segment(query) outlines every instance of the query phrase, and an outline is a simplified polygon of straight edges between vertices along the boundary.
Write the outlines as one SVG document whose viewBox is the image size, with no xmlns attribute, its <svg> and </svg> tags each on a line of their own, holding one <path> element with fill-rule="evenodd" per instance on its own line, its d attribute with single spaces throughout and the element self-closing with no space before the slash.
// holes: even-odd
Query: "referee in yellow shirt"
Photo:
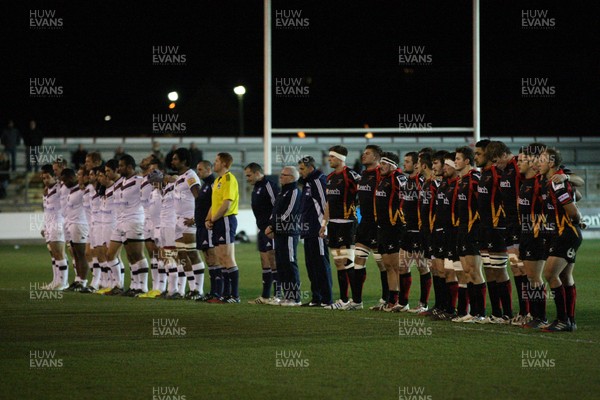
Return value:
<svg viewBox="0 0 600 400">
<path fill-rule="evenodd" d="M 212 238 L 219 264 L 223 267 L 224 290 L 221 298 L 210 300 L 208 302 L 229 303 L 240 303 L 239 292 L 239 273 L 235 258 L 234 242 L 236 233 L 239 196 L 238 182 L 230 170 L 234 158 L 228 153 L 218 153 L 215 159 L 213 170 L 219 175 L 213 186 L 211 209 L 208 212 L 205 223 L 207 229 L 212 230 L 213 234 Z"/>
</svg>

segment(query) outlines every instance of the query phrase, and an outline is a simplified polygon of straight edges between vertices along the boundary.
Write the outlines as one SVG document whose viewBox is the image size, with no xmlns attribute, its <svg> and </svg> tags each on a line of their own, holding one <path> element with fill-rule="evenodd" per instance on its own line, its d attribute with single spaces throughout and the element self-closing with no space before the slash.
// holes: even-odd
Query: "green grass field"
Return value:
<svg viewBox="0 0 600 400">
<path fill-rule="evenodd" d="M 44 246 L 23 246 L 17 251 L 11 246 L 0 246 L 1 362 L 0 398 L 39 399 L 263 399 L 518 399 L 597 399 L 600 395 L 600 381 L 597 376 L 600 363 L 600 288 L 597 277 L 599 241 L 587 240 L 580 249 L 575 274 L 578 291 L 577 318 L 579 331 L 573 333 L 545 334 L 508 326 L 473 325 L 431 321 L 422 317 L 368 311 L 347 312 L 312 309 L 249 305 L 245 302 L 259 294 L 261 278 L 258 255 L 253 244 L 238 246 L 236 251 L 240 270 L 242 305 L 225 305 L 64 293 L 61 299 L 31 299 L 30 285 L 47 281 L 51 276 L 48 254 Z M 372 305 L 379 297 L 379 277 L 371 259 L 365 291 L 365 304 Z M 413 271 L 412 306 L 418 301 L 419 289 L 417 272 Z M 309 285 L 301 254 L 302 289 L 307 290 Z M 177 327 L 153 329 L 153 323 L 157 318 L 164 324 L 177 323 Z M 549 317 L 554 317 L 554 304 L 548 302 Z M 173 333 L 160 336 L 154 333 Z"/>
</svg>

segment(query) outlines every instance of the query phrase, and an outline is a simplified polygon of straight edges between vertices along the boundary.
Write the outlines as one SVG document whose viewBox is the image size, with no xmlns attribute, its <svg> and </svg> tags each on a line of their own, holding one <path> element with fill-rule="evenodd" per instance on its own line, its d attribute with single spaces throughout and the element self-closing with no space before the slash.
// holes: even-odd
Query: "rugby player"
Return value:
<svg viewBox="0 0 600 400">
<path fill-rule="evenodd" d="M 432 170 L 435 178 L 432 182 L 435 187 L 434 207 L 435 213 L 430 216 L 430 222 L 432 234 L 431 241 L 433 252 L 433 259 L 432 264 L 433 275 L 438 277 L 438 287 L 435 292 L 436 298 L 440 295 L 440 302 L 438 306 L 432 310 L 433 318 L 442 320 L 454 317 L 458 292 L 458 285 L 452 264 L 448 257 L 448 247 L 451 223 L 451 213 L 450 200 L 447 194 L 452 191 L 448 179 L 444 177 L 445 159 L 451 154 L 444 150 L 439 150 L 432 155 Z"/>
<path fill-rule="evenodd" d="M 117 226 L 111 237 L 108 245 L 107 256 L 110 268 L 113 272 L 121 268 L 121 263 L 117 256 L 124 246 L 129 263 L 130 269 L 130 288 L 125 292 L 123 291 L 124 279 L 120 280 L 119 285 L 107 294 L 116 295 L 120 294 L 131 297 L 147 292 L 148 263 L 143 254 L 144 244 L 144 214 L 140 196 L 141 190 L 142 177 L 135 173 L 136 162 L 130 154 L 123 154 L 118 162 L 118 171 L 121 178 L 116 177 L 115 172 L 108 168 L 104 170 L 111 174 L 110 178 L 116 180 L 113 194 L 117 208 Z"/>
<path fill-rule="evenodd" d="M 507 272 L 508 255 L 505 240 L 505 215 L 502 205 L 502 200 L 499 190 L 500 173 L 493 164 L 486 149 L 490 141 L 485 139 L 476 143 L 475 158 L 477 166 L 481 168 L 481 175 L 478 187 L 478 210 L 480 218 L 480 229 L 481 253 L 492 311 L 492 315 L 476 322 L 486 323 L 509 324 L 512 317 L 512 304 L 510 279 Z"/>
<path fill-rule="evenodd" d="M 348 287 L 354 288 L 354 265 L 356 221 L 356 200 L 357 184 L 360 178 L 358 174 L 345 165 L 348 151 L 345 147 L 338 145 L 330 148 L 328 158 L 329 166 L 335 170 L 327 178 L 326 200 L 327 199 L 324 218 L 321 224 L 320 236 L 324 237 L 327 229 L 328 246 L 331 252 L 336 266 L 340 291 L 340 299 L 324 308 L 333 310 L 342 308 L 363 309 L 362 298 L 360 302 L 350 301 L 348 294 Z"/>
<path fill-rule="evenodd" d="M 576 253 L 582 242 L 581 223 L 581 216 L 574 201 L 574 192 L 571 184 L 567 181 L 558 184 L 551 181 L 554 174 L 565 174 L 559 167 L 563 159 L 559 151 L 548 147 L 541 155 L 539 164 L 540 174 L 545 176 L 549 181 L 546 187 L 547 195 L 545 201 L 545 210 L 554 229 L 548 245 L 548 257 L 544 266 L 543 274 L 553 294 L 557 312 L 556 319 L 548 326 L 542 329 L 545 332 L 555 332 L 574 331 L 577 327 L 575 320 L 576 291 L 573 273 L 576 257 Z"/>
<path fill-rule="evenodd" d="M 44 214 L 44 227 L 41 233 L 45 240 L 51 255 L 53 267 L 53 280 L 45 288 L 49 290 L 63 290 L 68 288 L 68 273 L 67 262 L 65 254 L 64 221 L 60 193 L 61 186 L 55 177 L 52 165 L 47 164 L 42 166 L 41 171 L 41 175 L 44 186 L 43 202 Z"/>
<path fill-rule="evenodd" d="M 457 244 L 457 250 L 464 273 L 467 279 L 467 289 L 470 306 L 470 311 L 462 317 L 458 318 L 452 322 L 476 322 L 484 319 L 486 311 L 486 286 L 482 271 L 482 261 L 479 249 L 479 218 L 477 202 L 477 189 L 481 173 L 474 168 L 474 152 L 470 147 L 465 146 L 456 149 L 455 166 L 460 177 L 457 189 L 455 214 L 458 219 Z"/>
<path fill-rule="evenodd" d="M 117 213 L 116 196 L 113 194 L 116 187 L 115 179 L 119 180 L 121 176 L 117 173 L 118 163 L 115 159 L 108 161 L 99 175 L 99 179 L 105 188 L 104 193 L 101 199 L 100 212 L 101 210 L 100 218 L 101 244 L 99 252 L 105 255 L 105 260 L 101 267 L 104 268 L 104 284 L 100 284 L 101 288 L 95 292 L 98 294 L 105 294 L 122 285 L 123 264 L 119 261 L 118 265 L 110 265 L 108 261 L 108 247 L 112 234 L 116 228 L 117 220 Z"/>
<path fill-rule="evenodd" d="M 177 251 L 175 243 L 177 218 L 174 206 L 174 190 L 175 182 L 169 182 L 165 174 L 166 166 L 159 164 L 155 170 L 150 173 L 148 178 L 153 184 L 158 191 L 153 193 L 153 201 L 156 202 L 160 201 L 160 217 L 154 224 L 154 236 L 157 240 L 158 244 L 160 257 L 163 263 L 166 276 L 160 289 L 162 292 L 159 298 L 164 298 L 172 300 L 182 299 L 184 295 L 186 277 L 182 267 L 176 260 L 177 256 Z M 183 290 L 179 291 L 182 286 Z"/>
<path fill-rule="evenodd" d="M 216 247 L 216 252 L 219 264 L 224 268 L 224 288 L 222 297 L 214 302 L 229 303 L 240 303 L 239 292 L 239 272 L 235 257 L 235 237 L 237 226 L 237 218 L 239 198 L 238 182 L 230 170 L 233 163 L 233 157 L 228 153 L 222 152 L 217 154 L 214 164 L 214 170 L 218 176 L 213 187 L 211 208 L 207 214 L 205 224 L 206 228 L 213 231 L 213 243 Z"/>
<path fill-rule="evenodd" d="M 91 201 L 95 193 L 95 186 L 90 182 L 89 173 L 83 165 L 76 171 L 78 183 L 84 192 L 83 197 L 83 206 L 85 213 L 87 223 L 89 227 L 88 238 L 85 249 L 85 256 L 93 276 L 92 281 L 93 283 L 95 277 L 100 275 L 100 265 L 95 251 L 93 250 L 92 241 L 95 236 L 94 227 L 92 224 L 92 218 Z M 79 291 L 82 293 L 93 293 L 97 288 L 90 283 L 82 290 Z"/>
<path fill-rule="evenodd" d="M 511 269 L 516 287 L 519 306 L 519 313 L 511 320 L 511 324 L 519 326 L 530 321 L 532 316 L 529 313 L 529 303 L 526 294 L 528 283 L 527 277 L 523 262 L 519 258 L 519 250 L 520 226 L 518 216 L 518 192 L 520 188 L 522 178 L 518 168 L 518 157 L 513 155 L 506 145 L 500 141 L 493 141 L 486 147 L 486 155 L 494 164 L 500 174 L 499 185 L 499 191 L 501 195 L 503 208 L 506 218 L 505 240 Z"/>
<path fill-rule="evenodd" d="M 274 241 L 266 235 L 265 230 L 269 225 L 276 197 L 279 192 L 279 188 L 265 177 L 263 169 L 258 163 L 250 163 L 245 167 L 244 172 L 247 182 L 253 186 L 251 198 L 251 205 L 253 213 L 255 217 L 258 230 L 257 237 L 257 245 L 261 260 L 262 274 L 262 295 L 248 302 L 250 304 L 267 304 L 271 301 L 275 302 L 279 302 L 278 291 L 275 290 L 274 299 L 271 299 L 271 284 L 278 281 L 278 274 L 275 259 Z"/>
<path fill-rule="evenodd" d="M 196 226 L 194 218 L 195 208 L 195 200 L 200 194 L 200 179 L 190 165 L 192 156 L 187 148 L 178 148 L 173 155 L 171 165 L 178 173 L 174 188 L 175 210 L 177 216 L 176 235 L 176 240 L 175 244 L 178 250 L 178 262 L 183 265 L 190 291 L 185 295 L 185 299 L 196 300 L 203 296 L 203 290 L 205 266 L 196 247 Z"/>
<path fill-rule="evenodd" d="M 469 302 L 467 291 L 467 277 L 464 273 L 456 247 L 457 243 L 458 224 L 456 208 L 458 181 L 459 177 L 455 165 L 455 152 L 450 152 L 444 156 L 442 169 L 443 175 L 443 185 L 438 192 L 438 199 L 442 201 L 443 205 L 436 209 L 437 217 L 444 220 L 441 225 L 444 230 L 444 250 L 445 254 L 444 265 L 448 298 L 449 299 L 445 317 L 451 319 L 458 317 L 463 317 L 467 315 Z"/>
<path fill-rule="evenodd" d="M 529 307 L 532 320 L 523 324 L 524 328 L 537 329 L 547 325 L 546 316 L 546 294 L 542 276 L 543 269 L 546 257 L 545 250 L 546 246 L 545 241 L 546 235 L 545 228 L 544 201 L 542 197 L 543 188 L 546 184 L 546 177 L 537 173 L 539 166 L 539 157 L 547 146 L 541 144 L 533 143 L 522 149 L 518 156 L 518 167 L 522 177 L 519 192 L 519 205 L 518 209 L 521 232 L 519 247 L 520 258 L 523 262 L 528 279 L 526 296 L 529 302 Z"/>
<path fill-rule="evenodd" d="M 358 226 L 356 235 L 355 256 L 355 276 L 356 280 L 360 280 L 360 289 L 362 294 L 363 283 L 366 278 L 366 264 L 370 253 L 372 253 L 380 272 L 382 291 L 380 302 L 376 305 L 369 308 L 376 311 L 382 310 L 387 302 L 388 297 L 387 272 L 383 263 L 382 258 L 377 249 L 377 224 L 375 220 L 375 192 L 381 176 L 379 162 L 381 157 L 382 149 L 376 145 L 367 145 L 364 150 L 361 156 L 361 162 L 365 169 L 361 174 L 360 180 L 357 185 L 357 193 L 360 210 L 361 220 Z"/>
<path fill-rule="evenodd" d="M 75 171 L 69 168 L 64 168 L 61 173 L 61 177 L 64 184 L 68 191 L 65 207 L 65 240 L 70 242 L 75 262 L 76 277 L 74 283 L 65 290 L 80 291 L 87 285 L 87 276 L 89 268 L 85 255 L 85 246 L 88 240 L 89 225 L 88 225 L 83 204 L 84 187 L 77 182 L 77 177 Z"/>
<path fill-rule="evenodd" d="M 434 225 L 436 212 L 435 208 L 438 188 L 439 184 L 433 169 L 433 164 L 432 153 L 427 151 L 420 151 L 419 158 L 420 170 L 423 175 L 424 179 L 419 195 L 420 201 L 420 229 L 423 240 L 423 246 L 425 257 L 431 262 L 430 267 L 432 275 L 432 280 L 435 296 L 435 301 L 434 305 L 431 309 L 416 311 L 421 315 L 433 315 L 443 312 L 443 308 L 445 292 L 444 287 L 445 286 L 444 277 L 440 275 L 439 268 L 440 270 L 439 261 L 434 261 Z M 442 272 L 443 270 L 443 261 L 442 263 Z"/>
<path fill-rule="evenodd" d="M 147 293 L 139 294 L 139 297 L 152 298 L 159 296 L 161 292 L 158 287 L 159 281 L 159 261 L 158 246 L 156 246 L 154 234 L 154 222 L 160 218 L 160 202 L 152 202 L 152 194 L 155 189 L 154 185 L 148 179 L 148 175 L 153 171 L 155 167 L 161 161 L 153 154 L 144 158 L 140 163 L 140 169 L 142 172 L 142 183 L 140 195 L 140 202 L 144 210 L 144 241 L 146 249 L 150 258 L 150 273 L 152 277 L 152 290 L 149 290 Z"/>
<path fill-rule="evenodd" d="M 396 154 L 389 152 L 382 152 L 380 164 L 381 179 L 376 189 L 375 208 L 375 216 L 378 228 L 377 233 L 378 250 L 382 257 L 387 273 L 387 279 L 389 287 L 389 293 L 386 306 L 382 310 L 386 312 L 398 312 L 408 309 L 408 305 L 399 305 L 400 284 L 399 280 L 400 268 L 400 245 L 405 228 L 405 223 L 401 208 L 400 187 L 406 182 L 406 178 L 398 169 L 399 158 Z"/>
<path fill-rule="evenodd" d="M 431 274 L 428 263 L 424 255 L 423 244 L 423 239 L 420 230 L 420 192 L 425 178 L 423 174 L 419 173 L 420 169 L 419 162 L 418 153 L 414 152 L 410 152 L 405 155 L 403 169 L 408 176 L 407 180 L 401 191 L 402 209 L 406 224 L 406 231 L 401 244 L 401 262 L 400 279 L 401 297 L 405 299 L 402 304 L 408 304 L 408 290 L 411 286 L 412 280 L 410 273 L 410 268 L 415 265 L 419 271 L 420 281 L 420 298 L 418 304 L 415 308 L 406 310 L 413 313 L 423 312 L 428 310 L 428 302 L 431 285 Z"/>
<path fill-rule="evenodd" d="M 93 205 L 97 213 L 94 220 L 97 225 L 96 230 L 96 238 L 94 250 L 98 256 L 101 274 L 95 293 L 110 286 L 110 269 L 108 268 L 106 256 L 106 248 L 104 230 L 105 216 L 104 201 L 105 203 L 106 185 L 107 181 L 104 172 L 104 166 L 103 166 L 93 168 L 95 174 L 98 187 L 96 194 L 97 198 L 92 199 Z"/>
<path fill-rule="evenodd" d="M 101 199 L 104 194 L 105 188 L 99 183 L 97 175 L 101 167 L 94 167 L 87 172 L 84 167 L 79 170 L 83 181 L 83 176 L 87 175 L 88 185 L 84 193 L 84 205 L 89 226 L 89 240 L 87 244 L 89 248 L 88 264 L 91 257 L 92 263 L 92 282 L 80 291 L 83 293 L 95 293 L 99 288 L 102 275 L 102 264 L 106 261 L 105 254 L 100 251 L 102 243 L 102 225 L 100 224 L 101 212 Z"/>
</svg>

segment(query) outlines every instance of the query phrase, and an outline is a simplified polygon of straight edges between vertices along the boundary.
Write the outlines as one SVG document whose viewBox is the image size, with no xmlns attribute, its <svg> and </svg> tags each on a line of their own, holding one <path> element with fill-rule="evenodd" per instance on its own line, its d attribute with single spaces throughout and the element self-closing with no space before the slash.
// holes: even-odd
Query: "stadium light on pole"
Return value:
<svg viewBox="0 0 600 400">
<path fill-rule="evenodd" d="M 238 98 L 239 108 L 239 132 L 240 136 L 244 136 L 244 123 L 243 102 L 243 98 L 246 91 L 245 87 L 240 85 L 241 86 L 237 86 L 233 89 Z"/>
<path fill-rule="evenodd" d="M 178 99 L 178 93 L 175 91 L 168 93 L 168 97 L 169 101 L 174 102 L 176 102 Z"/>
</svg>

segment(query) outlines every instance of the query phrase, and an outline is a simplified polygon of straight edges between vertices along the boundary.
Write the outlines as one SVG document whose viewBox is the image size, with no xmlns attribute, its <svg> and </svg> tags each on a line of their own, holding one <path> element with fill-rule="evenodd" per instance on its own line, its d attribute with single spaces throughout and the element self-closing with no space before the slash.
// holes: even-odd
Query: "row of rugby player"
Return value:
<svg viewBox="0 0 600 400">
<path fill-rule="evenodd" d="M 160 160 L 153 156 L 146 157 L 140 164 L 143 176 L 137 175 L 135 160 L 127 154 L 103 164 L 97 152 L 87 155 L 85 166 L 77 171 L 65 167 L 60 161 L 42 168 L 42 178 L 45 186 L 44 197 L 44 235 L 52 258 L 54 276 L 47 289 L 149 298 L 162 297 L 173 299 L 184 298 L 225 303 L 239 303 L 238 283 L 239 273 L 235 259 L 234 244 L 239 198 L 237 182 L 230 169 L 234 158 L 228 153 L 218 153 L 214 163 L 202 161 L 197 165 L 200 176 L 190 168 L 191 157 L 188 149 L 180 148 L 175 151 L 171 165 L 177 174 L 168 176 Z M 216 296 L 204 296 L 203 289 L 205 266 L 198 249 L 203 251 Z M 68 286 L 68 271 L 65 253 L 65 242 L 69 244 L 76 276 L 72 284 Z M 124 246 L 129 263 L 131 283 L 129 290 L 124 288 L 124 265 L 119 256 Z M 92 282 L 88 285 L 89 264 L 92 264 Z M 148 274 L 152 274 L 152 289 L 148 290 Z M 150 255 L 150 266 L 144 254 L 144 246 Z"/>
</svg>

